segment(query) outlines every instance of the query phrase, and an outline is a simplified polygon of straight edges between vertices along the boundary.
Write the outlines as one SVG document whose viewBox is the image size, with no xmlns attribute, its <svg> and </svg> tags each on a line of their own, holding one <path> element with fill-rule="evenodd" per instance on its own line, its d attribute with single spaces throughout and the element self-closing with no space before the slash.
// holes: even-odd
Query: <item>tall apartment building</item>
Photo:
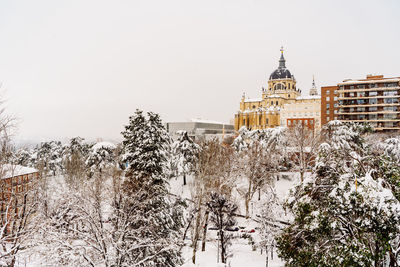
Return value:
<svg viewBox="0 0 400 267">
<path fill-rule="evenodd" d="M 323 125 L 332 120 L 338 119 L 338 95 L 339 97 L 338 90 L 339 86 L 323 86 L 325 87 L 321 87 L 321 125 Z"/>
<path fill-rule="evenodd" d="M 368 122 L 377 131 L 387 131 L 400 130 L 400 77 L 386 78 L 382 75 L 367 75 L 366 79 L 352 80 L 345 80 L 336 86 L 328 87 L 322 87 L 321 92 L 328 91 L 330 93 L 322 93 L 321 110 L 327 110 L 333 104 L 333 117 L 329 109 L 329 114 L 325 113 L 325 121 L 322 115 L 321 120 L 323 124 L 336 117 L 341 121 L 364 122 Z M 333 102 L 331 98 L 333 95 Z M 337 106 L 335 110 L 335 105 Z"/>
</svg>

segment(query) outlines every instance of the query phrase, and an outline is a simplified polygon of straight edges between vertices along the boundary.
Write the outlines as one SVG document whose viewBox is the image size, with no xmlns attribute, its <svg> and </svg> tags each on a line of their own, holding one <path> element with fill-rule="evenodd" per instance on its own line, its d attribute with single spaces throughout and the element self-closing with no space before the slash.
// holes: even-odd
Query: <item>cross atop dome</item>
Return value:
<svg viewBox="0 0 400 267">
<path fill-rule="evenodd" d="M 282 45 L 280 50 L 283 55 L 284 50 Z"/>
</svg>

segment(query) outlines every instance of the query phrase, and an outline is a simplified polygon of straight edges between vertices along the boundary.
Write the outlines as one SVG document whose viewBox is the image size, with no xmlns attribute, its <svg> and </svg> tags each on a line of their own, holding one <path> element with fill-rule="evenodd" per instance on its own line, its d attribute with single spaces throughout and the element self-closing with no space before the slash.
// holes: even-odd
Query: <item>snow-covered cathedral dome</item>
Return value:
<svg viewBox="0 0 400 267">
<path fill-rule="evenodd" d="M 288 79 L 294 78 L 294 77 L 288 69 L 286 68 L 285 63 L 285 59 L 283 55 L 283 49 L 281 49 L 281 56 L 279 62 L 279 67 L 271 73 L 269 80 L 284 79 Z"/>
</svg>

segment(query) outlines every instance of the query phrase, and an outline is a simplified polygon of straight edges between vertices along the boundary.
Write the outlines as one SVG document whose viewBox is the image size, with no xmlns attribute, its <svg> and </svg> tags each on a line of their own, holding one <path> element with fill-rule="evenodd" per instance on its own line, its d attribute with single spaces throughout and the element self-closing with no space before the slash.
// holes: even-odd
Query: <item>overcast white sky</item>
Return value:
<svg viewBox="0 0 400 267">
<path fill-rule="evenodd" d="M 318 86 L 333 85 L 346 78 L 362 78 L 369 73 L 378 73 L 387 76 L 400 76 L 400 1 L 337 1 L 272 1 L 260 0 L 236 1 L 232 0 L 134 1 L 68 0 L 62 1 L 48 0 L 0 1 L 0 81 L 7 100 L 7 110 L 19 118 L 19 138 L 28 139 L 48 138 L 57 139 L 79 135 L 88 138 L 118 139 L 130 115 L 138 108 L 160 113 L 164 121 L 183 121 L 194 117 L 229 122 L 237 110 L 243 92 L 252 97 L 259 97 L 271 72 L 277 67 L 281 44 L 285 49 L 286 65 L 295 76 L 303 93 L 308 92 L 314 73 Z"/>
</svg>

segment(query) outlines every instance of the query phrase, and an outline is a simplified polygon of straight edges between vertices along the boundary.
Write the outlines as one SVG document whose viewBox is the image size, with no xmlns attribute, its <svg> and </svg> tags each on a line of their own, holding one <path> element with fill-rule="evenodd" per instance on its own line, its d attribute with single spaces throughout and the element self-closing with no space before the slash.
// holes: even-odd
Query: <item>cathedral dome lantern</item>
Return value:
<svg viewBox="0 0 400 267">
<path fill-rule="evenodd" d="M 291 73 L 286 67 L 285 62 L 286 64 L 286 61 L 283 54 L 283 48 L 281 48 L 281 56 L 279 62 L 279 67 L 271 73 L 269 80 L 286 79 L 294 79 L 294 77 Z"/>
</svg>

